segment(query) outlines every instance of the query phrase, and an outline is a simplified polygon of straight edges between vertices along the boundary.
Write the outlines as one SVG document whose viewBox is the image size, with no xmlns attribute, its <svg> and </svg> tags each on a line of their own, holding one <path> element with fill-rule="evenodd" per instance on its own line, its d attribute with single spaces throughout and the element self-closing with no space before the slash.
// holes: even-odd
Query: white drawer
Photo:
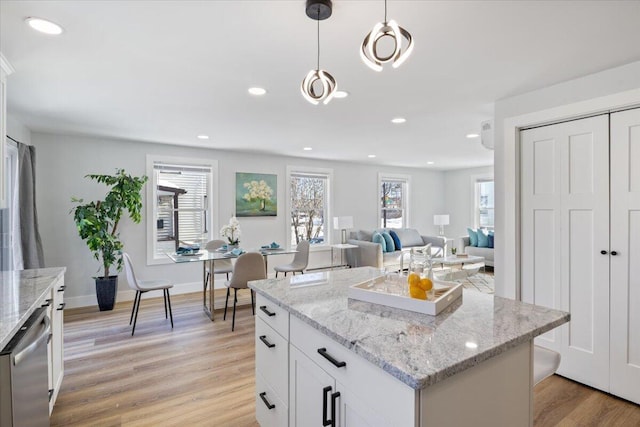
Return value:
<svg viewBox="0 0 640 427">
<path fill-rule="evenodd" d="M 261 427 L 284 427 L 288 426 L 288 406 L 278 397 L 260 374 L 256 374 L 256 418 Z M 266 406 L 271 405 L 271 407 Z"/>
<path fill-rule="evenodd" d="M 291 336 L 290 343 L 299 349 L 337 381 L 346 385 L 371 407 L 376 409 L 379 414 L 402 414 L 402 418 L 406 417 L 407 424 L 401 422 L 396 425 L 414 425 L 417 394 L 418 392 L 373 364 L 294 316 L 291 316 Z M 344 367 L 338 367 L 326 357 L 333 358 L 337 364 L 345 363 Z M 323 356 L 318 352 L 321 348 L 327 357 Z"/>
<path fill-rule="evenodd" d="M 258 316 L 274 329 L 283 337 L 288 341 L 289 339 L 289 314 L 286 310 L 259 294 L 257 294 L 256 305 L 256 309 Z"/>
<path fill-rule="evenodd" d="M 256 373 L 260 374 L 272 388 L 282 401 L 288 401 L 288 365 L 289 361 L 288 342 L 265 322 L 261 319 L 257 318 L 255 324 L 255 343 L 256 365 Z"/>
</svg>

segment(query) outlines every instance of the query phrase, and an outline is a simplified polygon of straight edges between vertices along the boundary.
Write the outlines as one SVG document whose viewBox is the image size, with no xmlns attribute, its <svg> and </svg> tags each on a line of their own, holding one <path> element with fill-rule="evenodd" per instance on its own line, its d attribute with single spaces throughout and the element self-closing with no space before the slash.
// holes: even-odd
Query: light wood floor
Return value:
<svg viewBox="0 0 640 427">
<path fill-rule="evenodd" d="M 100 312 L 96 309 L 65 310 L 65 377 L 51 420 L 53 426 L 255 426 L 254 345 L 254 321 L 249 304 L 238 309 L 235 332 L 231 332 L 230 312 L 226 321 L 222 321 L 222 310 L 216 310 L 216 320 L 212 323 L 201 311 L 201 294 L 178 295 L 172 298 L 175 327 L 173 331 L 165 318 L 161 299 L 143 299 L 134 338 L 130 336 L 129 317 L 132 303 L 118 304 L 112 312 Z M 535 426 L 640 426 L 640 407 L 554 375 L 535 388 Z M 241 303 L 249 301 L 247 292 L 241 299 Z M 215 306 L 224 306 L 222 298 Z"/>
</svg>

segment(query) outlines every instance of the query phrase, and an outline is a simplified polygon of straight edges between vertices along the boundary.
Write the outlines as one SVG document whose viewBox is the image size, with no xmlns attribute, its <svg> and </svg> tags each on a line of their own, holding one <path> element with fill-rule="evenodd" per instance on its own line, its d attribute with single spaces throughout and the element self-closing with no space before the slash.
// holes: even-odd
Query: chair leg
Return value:
<svg viewBox="0 0 640 427">
<path fill-rule="evenodd" d="M 278 271 L 277 270 L 275 276 L 277 279 L 278 275 Z"/>
<path fill-rule="evenodd" d="M 251 294 L 251 301 L 252 309 L 252 313 L 255 317 L 255 308 L 254 295 L 254 291 L 252 290 L 250 290 Z"/>
<path fill-rule="evenodd" d="M 237 288 L 234 288 L 234 304 L 233 309 L 232 328 L 232 332 L 234 331 L 235 321 L 236 308 L 237 298 Z"/>
<path fill-rule="evenodd" d="M 140 294 L 140 291 L 136 291 L 135 298 L 134 296 L 134 301 L 131 314 L 130 321 L 129 325 L 131 325 L 133 321 L 134 312 L 136 307 L 137 302 Z"/>
<path fill-rule="evenodd" d="M 225 306 L 223 320 L 226 320 L 227 309 L 229 296 L 230 294 L 230 288 L 227 288 L 225 304 Z"/>
<path fill-rule="evenodd" d="M 169 289 L 165 289 L 166 295 L 166 300 L 168 304 L 169 313 L 170 321 L 171 319 L 171 324 L 172 330 L 174 326 L 173 321 L 171 303 L 170 298 Z"/>
<path fill-rule="evenodd" d="M 135 307 L 135 313 L 133 321 L 133 326 L 131 335 L 133 336 L 134 335 L 137 319 L 138 314 L 141 300 L 142 291 L 139 291 L 139 295 L 136 306 Z"/>
<path fill-rule="evenodd" d="M 163 289 L 164 304 L 165 314 L 165 319 L 169 318 L 168 317 L 167 306 L 167 294 L 166 289 Z"/>
</svg>

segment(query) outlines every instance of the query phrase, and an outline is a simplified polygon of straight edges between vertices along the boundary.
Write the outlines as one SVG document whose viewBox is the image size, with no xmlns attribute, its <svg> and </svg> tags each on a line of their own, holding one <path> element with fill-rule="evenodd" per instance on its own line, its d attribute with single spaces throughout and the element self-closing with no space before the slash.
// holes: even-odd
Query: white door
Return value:
<svg viewBox="0 0 640 427">
<path fill-rule="evenodd" d="M 609 134 L 609 116 L 604 115 L 521 131 L 521 198 L 521 242 L 521 269 L 523 301 L 571 312 L 571 322 L 537 339 L 535 343 L 560 352 L 563 357 L 558 373 L 588 385 L 604 390 L 609 390 Z"/>
<path fill-rule="evenodd" d="M 323 425 L 323 420 L 331 418 L 331 395 L 336 392 L 335 379 L 326 372 L 294 346 L 290 344 L 290 392 L 289 399 L 290 427 L 319 427 Z M 337 417 L 339 417 L 339 413 L 336 407 Z"/>
<path fill-rule="evenodd" d="M 611 114 L 611 279 L 611 393 L 640 404 L 640 109 Z"/>
</svg>

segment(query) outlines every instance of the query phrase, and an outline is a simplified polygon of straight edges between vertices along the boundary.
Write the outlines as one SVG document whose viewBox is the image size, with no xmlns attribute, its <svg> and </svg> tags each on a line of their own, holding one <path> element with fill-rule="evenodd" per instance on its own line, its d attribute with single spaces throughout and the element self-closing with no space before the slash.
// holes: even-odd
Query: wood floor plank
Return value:
<svg viewBox="0 0 640 427">
<path fill-rule="evenodd" d="M 243 292 L 239 297 L 240 306 L 237 312 L 235 332 L 231 332 L 230 311 L 226 322 L 222 320 L 222 309 L 216 309 L 214 323 L 202 313 L 201 293 L 173 296 L 174 330 L 165 318 L 162 298 L 143 299 L 135 335 L 131 338 L 129 322 L 131 303 L 117 304 L 113 311 L 101 312 L 93 308 L 65 310 L 65 376 L 51 420 L 51 426 L 234 426 L 255 426 L 254 321 L 249 304 L 249 292 Z M 640 406 L 630 403 L 558 376 L 552 376 L 534 388 L 534 426 L 640 426 Z M 216 307 L 224 307 L 224 292 L 216 294 Z"/>
</svg>

